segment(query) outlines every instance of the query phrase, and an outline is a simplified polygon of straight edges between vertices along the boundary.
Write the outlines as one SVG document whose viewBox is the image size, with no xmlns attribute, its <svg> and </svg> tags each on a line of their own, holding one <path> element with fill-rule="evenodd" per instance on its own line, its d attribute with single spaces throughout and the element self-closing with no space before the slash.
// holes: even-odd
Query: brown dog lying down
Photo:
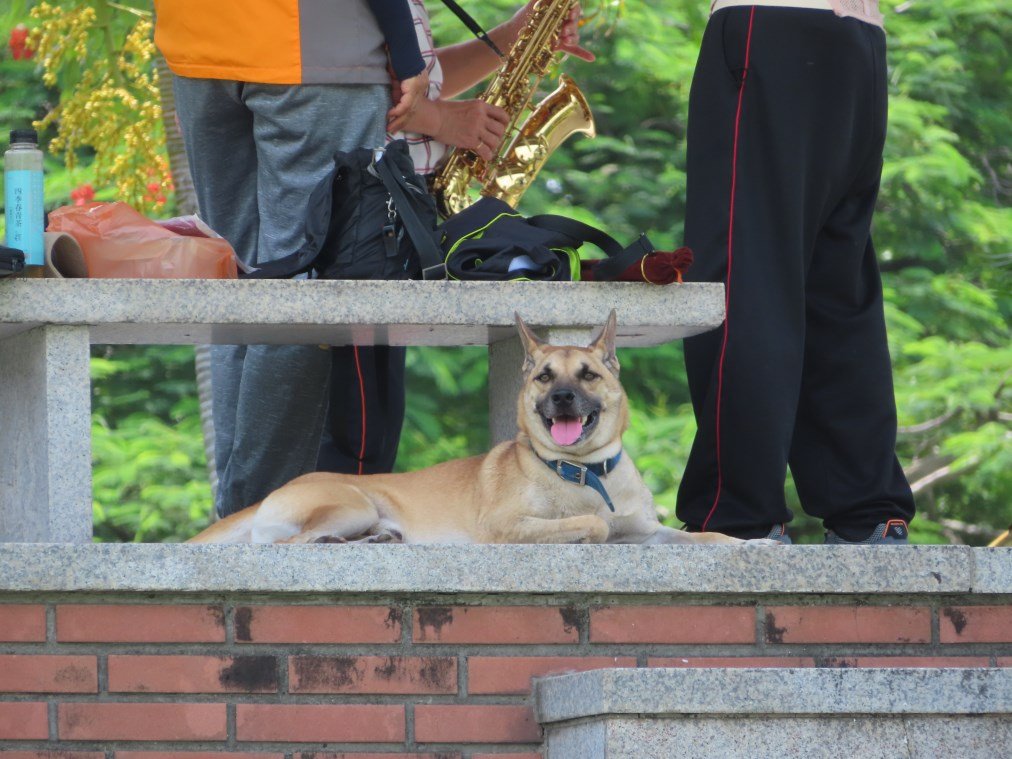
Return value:
<svg viewBox="0 0 1012 759">
<path fill-rule="evenodd" d="M 518 436 L 484 455 L 449 461 L 417 472 L 361 476 L 327 473 L 302 475 L 268 495 L 262 502 L 223 519 L 188 541 L 196 543 L 254 542 L 259 543 L 366 542 L 447 543 L 744 543 L 719 533 L 686 533 L 659 524 L 652 496 L 629 456 L 623 452 L 621 438 L 628 425 L 628 401 L 618 378 L 619 366 L 615 351 L 615 311 L 590 347 L 552 346 L 537 338 L 517 315 L 517 326 L 526 352 L 523 387 L 518 402 Z"/>
</svg>

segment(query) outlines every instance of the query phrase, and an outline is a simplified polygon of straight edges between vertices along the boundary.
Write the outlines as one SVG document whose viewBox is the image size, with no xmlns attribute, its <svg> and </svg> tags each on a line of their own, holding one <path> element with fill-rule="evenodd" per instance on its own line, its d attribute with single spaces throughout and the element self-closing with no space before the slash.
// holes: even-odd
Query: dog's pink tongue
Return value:
<svg viewBox="0 0 1012 759">
<path fill-rule="evenodd" d="M 575 442 L 581 436 L 583 425 L 579 418 L 558 418 L 552 421 L 551 434 L 554 440 L 561 445 L 569 445 Z"/>
</svg>

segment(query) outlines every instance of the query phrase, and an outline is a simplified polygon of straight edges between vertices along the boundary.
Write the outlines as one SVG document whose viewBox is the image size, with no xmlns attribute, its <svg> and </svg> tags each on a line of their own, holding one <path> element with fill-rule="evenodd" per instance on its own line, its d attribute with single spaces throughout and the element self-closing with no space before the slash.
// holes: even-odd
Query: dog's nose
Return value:
<svg viewBox="0 0 1012 759">
<path fill-rule="evenodd" d="M 573 403 L 575 399 L 575 392 L 568 389 L 560 389 L 552 392 L 551 399 L 556 405 L 568 405 Z"/>
</svg>

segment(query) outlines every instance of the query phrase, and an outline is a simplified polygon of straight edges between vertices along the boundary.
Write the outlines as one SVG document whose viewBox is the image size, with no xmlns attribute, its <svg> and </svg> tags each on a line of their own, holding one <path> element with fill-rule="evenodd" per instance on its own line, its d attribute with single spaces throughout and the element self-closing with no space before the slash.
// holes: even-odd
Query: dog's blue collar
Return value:
<svg viewBox="0 0 1012 759">
<path fill-rule="evenodd" d="M 557 460 L 542 460 L 546 465 L 557 473 L 560 478 L 572 483 L 589 486 L 600 494 L 611 511 L 615 513 L 615 508 L 600 478 L 605 476 L 615 469 L 621 458 L 622 454 L 621 449 L 615 456 L 602 462 L 586 465 L 561 459 Z"/>
</svg>

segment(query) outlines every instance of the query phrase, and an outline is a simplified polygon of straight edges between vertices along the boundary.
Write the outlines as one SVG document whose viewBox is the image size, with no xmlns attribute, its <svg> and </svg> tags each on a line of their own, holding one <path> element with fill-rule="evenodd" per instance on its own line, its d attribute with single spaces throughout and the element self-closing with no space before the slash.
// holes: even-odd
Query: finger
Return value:
<svg viewBox="0 0 1012 759">
<path fill-rule="evenodd" d="M 387 131 L 394 132 L 400 131 L 406 123 L 410 115 L 411 111 L 406 99 L 402 99 L 395 107 L 390 109 L 387 114 Z"/>
<path fill-rule="evenodd" d="M 594 53 L 578 45 L 566 45 L 559 48 L 564 52 L 572 55 L 588 62 L 592 62 L 596 60 L 596 57 Z"/>
<path fill-rule="evenodd" d="M 489 133 L 497 137 L 501 137 L 507 129 L 507 123 L 491 119 L 487 119 L 482 122 L 481 127 Z"/>
<path fill-rule="evenodd" d="M 484 140 L 479 138 L 478 145 L 474 148 L 474 152 L 480 156 L 484 160 L 489 161 L 493 156 L 493 151 L 491 146 L 487 144 Z"/>
<path fill-rule="evenodd" d="M 510 119 L 509 114 L 503 109 L 496 106 L 490 106 L 488 110 L 488 115 L 490 116 L 493 123 L 500 123 L 505 126 L 509 123 Z"/>
</svg>

